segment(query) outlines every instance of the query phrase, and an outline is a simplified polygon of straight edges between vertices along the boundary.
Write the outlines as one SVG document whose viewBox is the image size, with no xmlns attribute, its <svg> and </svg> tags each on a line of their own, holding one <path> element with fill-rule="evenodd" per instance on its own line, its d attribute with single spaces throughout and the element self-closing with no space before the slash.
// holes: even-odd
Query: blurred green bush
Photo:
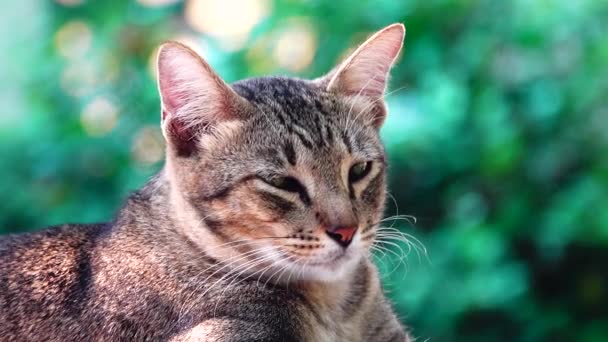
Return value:
<svg viewBox="0 0 608 342">
<path fill-rule="evenodd" d="M 136 189 L 162 166 L 163 144 L 158 126 L 159 110 L 152 63 L 158 43 L 172 38 L 196 47 L 228 81 L 265 74 L 286 74 L 313 77 L 328 71 L 348 50 L 374 30 L 393 22 L 405 22 L 408 31 L 404 54 L 394 70 L 388 100 L 391 111 L 383 132 L 391 160 L 391 193 L 394 198 L 388 214 L 410 214 L 418 218 L 414 225 L 403 219 L 386 222 L 422 241 L 416 248 L 402 244 L 403 253 L 387 244 L 388 252 L 377 255 L 387 290 L 404 320 L 423 341 L 543 341 L 608 341 L 608 153 L 608 2 L 588 0 L 492 1 L 488 0 L 368 1 L 274 0 L 141 0 L 137 1 L 27 0 L 2 3 L 0 74 L 0 143 L 3 147 L 0 162 L 0 233 L 19 232 L 65 222 L 90 222 L 108 220 L 131 189 Z"/>
</svg>

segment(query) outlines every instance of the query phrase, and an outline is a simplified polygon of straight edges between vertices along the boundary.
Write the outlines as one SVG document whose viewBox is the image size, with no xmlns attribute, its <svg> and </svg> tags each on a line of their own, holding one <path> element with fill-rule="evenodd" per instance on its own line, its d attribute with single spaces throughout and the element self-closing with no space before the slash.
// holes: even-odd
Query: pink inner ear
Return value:
<svg viewBox="0 0 608 342">
<path fill-rule="evenodd" d="M 169 141 L 179 156 L 185 156 L 183 157 L 191 156 L 196 150 L 199 139 L 197 132 L 200 128 L 186 126 L 182 121 L 174 119 L 169 119 L 163 127 L 168 134 Z M 163 123 L 165 117 L 167 117 L 166 111 L 163 111 Z"/>
<path fill-rule="evenodd" d="M 209 81 L 213 78 L 210 74 L 212 72 L 196 54 L 183 46 L 175 44 L 169 44 L 161 48 L 158 60 L 158 76 L 159 88 L 164 107 L 170 114 L 175 115 L 194 102 L 199 100 L 204 97 L 211 97 L 215 92 L 213 87 L 209 87 Z"/>
<path fill-rule="evenodd" d="M 176 147 L 180 153 L 185 151 L 189 153 L 197 146 L 196 142 L 205 127 L 214 125 L 218 122 L 232 118 L 234 115 L 232 107 L 237 101 L 237 96 L 215 73 L 208 64 L 193 51 L 178 43 L 167 43 L 161 47 L 158 59 L 158 83 L 163 106 L 162 112 L 163 128 L 170 143 Z"/>
<path fill-rule="evenodd" d="M 389 71 L 401 49 L 405 32 L 403 25 L 399 24 L 395 24 L 384 29 L 375 34 L 359 47 L 339 68 L 330 81 L 328 88 L 337 88 L 342 91 L 352 95 L 358 94 L 375 98 L 380 98 L 384 93 L 386 87 Z"/>
<path fill-rule="evenodd" d="M 187 100 L 187 95 L 178 91 L 178 83 L 172 75 L 167 75 L 168 72 L 164 71 L 165 72 L 159 71 L 159 84 L 161 91 L 161 96 L 163 103 L 164 108 L 163 113 L 163 118 L 166 117 L 167 112 L 170 113 L 176 113 L 181 106 L 182 108 Z"/>
</svg>

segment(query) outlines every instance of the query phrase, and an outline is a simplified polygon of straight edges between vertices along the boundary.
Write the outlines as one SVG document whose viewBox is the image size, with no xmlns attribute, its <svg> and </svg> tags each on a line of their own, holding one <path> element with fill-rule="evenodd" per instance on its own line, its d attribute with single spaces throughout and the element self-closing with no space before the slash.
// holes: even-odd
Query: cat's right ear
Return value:
<svg viewBox="0 0 608 342">
<path fill-rule="evenodd" d="M 210 132 L 219 124 L 223 122 L 238 120 L 247 102 L 232 90 L 197 53 L 184 45 L 176 42 L 167 42 L 160 47 L 157 62 L 157 73 L 158 86 L 162 104 L 161 123 L 163 134 L 168 143 L 176 152 L 180 156 L 188 156 L 197 150 L 199 138 L 206 132 Z"/>
<path fill-rule="evenodd" d="M 386 117 L 387 113 L 386 105 L 383 98 L 387 85 L 390 70 L 402 48 L 405 35 L 405 26 L 400 23 L 394 23 L 377 32 L 369 38 L 352 53 L 346 59 L 327 75 L 315 80 L 328 91 L 354 97 L 364 97 L 371 103 L 365 107 L 371 115 L 372 123 L 376 128 L 380 128 Z"/>
</svg>

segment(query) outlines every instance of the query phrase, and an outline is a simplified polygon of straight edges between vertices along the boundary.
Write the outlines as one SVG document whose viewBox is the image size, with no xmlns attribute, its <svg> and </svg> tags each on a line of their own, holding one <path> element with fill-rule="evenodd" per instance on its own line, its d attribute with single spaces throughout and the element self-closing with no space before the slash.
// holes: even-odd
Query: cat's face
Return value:
<svg viewBox="0 0 608 342">
<path fill-rule="evenodd" d="M 163 131 L 168 142 L 168 168 L 174 197 L 180 197 L 176 209 L 188 211 L 186 222 L 188 235 L 210 255 L 230 265 L 235 271 L 277 282 L 299 279 L 331 280 L 339 278 L 358 263 L 368 252 L 384 208 L 386 159 L 378 132 L 386 114 L 383 96 L 388 72 L 401 47 L 404 33 L 403 25 L 392 25 L 373 36 L 346 61 L 327 76 L 313 81 L 275 77 L 244 80 L 228 86 L 194 53 L 182 46 L 171 43 L 162 47 L 159 58 L 159 86 L 163 100 Z"/>
</svg>

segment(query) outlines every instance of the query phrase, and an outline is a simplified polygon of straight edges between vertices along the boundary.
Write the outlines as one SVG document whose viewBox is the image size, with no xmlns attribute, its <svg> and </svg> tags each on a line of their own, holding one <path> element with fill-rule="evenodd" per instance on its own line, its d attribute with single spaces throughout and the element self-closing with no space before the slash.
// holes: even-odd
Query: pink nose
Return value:
<svg viewBox="0 0 608 342">
<path fill-rule="evenodd" d="M 345 248 L 349 246 L 357 230 L 357 226 L 350 226 L 348 227 L 334 227 L 326 229 L 327 235 L 343 247 Z"/>
</svg>

